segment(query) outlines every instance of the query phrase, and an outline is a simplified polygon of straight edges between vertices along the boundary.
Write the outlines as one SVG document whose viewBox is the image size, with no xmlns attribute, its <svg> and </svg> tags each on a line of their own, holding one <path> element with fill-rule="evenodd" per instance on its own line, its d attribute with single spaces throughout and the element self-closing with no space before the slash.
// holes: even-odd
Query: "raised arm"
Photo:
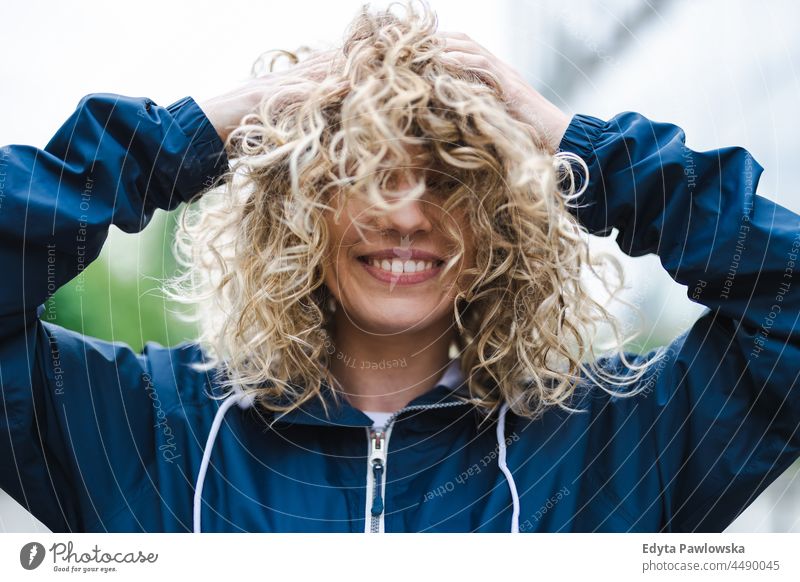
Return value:
<svg viewBox="0 0 800 582">
<path fill-rule="evenodd" d="M 591 233 L 606 234 L 616 226 L 620 248 L 632 257 L 654 252 L 673 279 L 688 287 L 689 298 L 710 308 L 689 330 L 661 351 L 665 357 L 652 368 L 640 399 L 619 400 L 601 413 L 598 428 L 628 424 L 629 414 L 641 415 L 636 425 L 641 427 L 639 443 L 628 430 L 617 431 L 594 467 L 603 485 L 611 491 L 632 530 L 642 528 L 654 511 L 666 531 L 721 531 L 776 477 L 800 455 L 800 365 L 800 292 L 796 279 L 800 246 L 800 216 L 755 193 L 762 168 L 746 150 L 735 146 L 701 153 L 686 147 L 684 132 L 676 125 L 655 122 L 630 111 L 605 121 L 584 114 L 573 117 L 560 148 L 576 153 L 589 164 L 590 182 L 575 214 Z"/>
<path fill-rule="evenodd" d="M 208 187 L 228 164 L 220 138 L 197 104 L 189 96 L 165 108 L 148 99 L 96 93 L 85 97 L 43 150 L 19 144 L 0 148 L 0 170 L 5 174 L 0 216 L 0 264 L 4 278 L 0 290 L 0 486 L 54 531 L 104 530 L 106 519 L 126 506 L 129 498 L 148 485 L 162 438 L 146 359 L 125 346 L 88 338 L 39 320 L 36 309 L 56 290 L 96 258 L 112 224 L 130 233 L 144 228 L 156 208 L 171 209 Z"/>
<path fill-rule="evenodd" d="M 0 259 L 5 279 L 0 296 L 1 334 L 14 333 L 25 322 L 32 321 L 35 310 L 52 292 L 75 276 L 97 256 L 112 224 L 127 232 L 136 232 L 146 226 L 156 208 L 171 209 L 199 192 L 219 175 L 226 163 L 219 136 L 192 99 L 187 97 L 167 107 L 157 106 L 152 100 L 108 94 L 92 94 L 83 98 L 74 112 L 43 149 L 20 144 L 3 147 L 5 170 L 5 194 L 0 220 Z"/>
</svg>

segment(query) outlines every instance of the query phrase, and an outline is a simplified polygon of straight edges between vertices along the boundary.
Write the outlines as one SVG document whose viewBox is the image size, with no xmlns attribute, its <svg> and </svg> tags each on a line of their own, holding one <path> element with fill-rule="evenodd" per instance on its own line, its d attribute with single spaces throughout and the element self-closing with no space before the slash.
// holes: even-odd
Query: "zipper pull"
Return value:
<svg viewBox="0 0 800 582">
<path fill-rule="evenodd" d="M 372 466 L 374 481 L 374 493 L 373 502 L 371 510 L 371 514 L 374 516 L 380 516 L 384 510 L 384 506 L 382 496 L 382 479 L 384 466 L 382 461 L 379 459 L 373 459 Z"/>
<path fill-rule="evenodd" d="M 384 469 L 385 465 L 385 433 L 381 430 L 371 430 L 370 464 L 372 469 L 373 477 L 373 484 L 371 513 L 373 517 L 378 517 L 384 512 L 384 504 L 382 494 Z"/>
</svg>

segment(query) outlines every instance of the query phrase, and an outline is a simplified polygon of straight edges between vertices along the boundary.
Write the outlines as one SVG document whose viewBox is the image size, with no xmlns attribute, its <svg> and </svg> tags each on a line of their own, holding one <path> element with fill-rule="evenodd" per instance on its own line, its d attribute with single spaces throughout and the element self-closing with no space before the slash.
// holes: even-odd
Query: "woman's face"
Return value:
<svg viewBox="0 0 800 582">
<path fill-rule="evenodd" d="M 325 284 L 337 300 L 337 311 L 360 329 L 377 334 L 394 334 L 420 330 L 446 318 L 452 318 L 453 303 L 460 285 L 465 287 L 464 269 L 474 267 L 473 239 L 462 205 L 458 205 L 458 212 L 446 213 L 441 206 L 442 196 L 427 192 L 415 200 L 401 195 L 408 183 L 401 181 L 397 191 L 385 197 L 393 203 L 391 211 L 375 215 L 375 208 L 365 201 L 351 197 L 345 202 L 338 195 L 330 206 L 346 205 L 337 223 L 332 212 L 326 212 L 325 218 L 330 234 L 330 246 L 325 268 Z M 459 265 L 440 280 L 444 262 L 457 252 L 455 246 L 445 235 L 444 224 L 455 228 L 464 244 L 464 256 Z"/>
</svg>

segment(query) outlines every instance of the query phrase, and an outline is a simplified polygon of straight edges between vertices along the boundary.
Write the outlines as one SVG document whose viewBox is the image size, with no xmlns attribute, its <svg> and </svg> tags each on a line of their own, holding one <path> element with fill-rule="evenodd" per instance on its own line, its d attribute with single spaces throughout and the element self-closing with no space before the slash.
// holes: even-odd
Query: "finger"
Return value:
<svg viewBox="0 0 800 582">
<path fill-rule="evenodd" d="M 447 40 L 443 48 L 445 53 L 449 53 L 455 51 L 474 54 L 483 54 L 484 52 L 483 48 L 476 44 L 471 42 L 454 39 L 452 40 Z"/>
<path fill-rule="evenodd" d="M 453 50 L 442 56 L 442 60 L 447 60 L 458 64 L 464 67 L 472 69 L 477 68 L 490 70 L 492 67 L 491 61 L 485 55 Z"/>
<path fill-rule="evenodd" d="M 447 36 L 443 38 L 445 51 L 454 50 L 459 50 L 465 52 L 479 53 L 483 52 L 487 52 L 483 46 L 465 35 L 460 34 L 457 36 Z"/>
<path fill-rule="evenodd" d="M 323 54 L 313 57 L 313 60 L 309 59 L 300 63 L 294 67 L 294 71 L 299 71 L 305 74 L 317 76 L 323 76 L 332 72 L 332 67 L 336 53 L 335 51 L 330 51 Z"/>
<path fill-rule="evenodd" d="M 456 31 L 437 31 L 436 35 L 443 37 L 466 41 L 471 40 L 469 36 L 462 32 Z"/>
<path fill-rule="evenodd" d="M 287 69 L 276 71 L 262 76 L 265 78 L 270 79 L 300 79 L 321 80 L 332 73 L 330 65 L 330 61 L 322 60 L 314 62 L 302 62 Z"/>
</svg>

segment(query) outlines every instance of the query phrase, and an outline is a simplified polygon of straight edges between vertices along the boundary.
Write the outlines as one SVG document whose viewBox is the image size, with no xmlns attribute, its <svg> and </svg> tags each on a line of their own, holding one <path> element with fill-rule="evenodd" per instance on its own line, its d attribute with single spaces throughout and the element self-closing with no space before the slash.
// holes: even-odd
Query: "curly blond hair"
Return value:
<svg viewBox="0 0 800 582">
<path fill-rule="evenodd" d="M 453 305 L 453 318 L 458 331 L 457 349 L 473 403 L 488 415 L 505 400 L 517 414 L 533 418 L 553 404 L 569 410 L 575 389 L 586 377 L 608 390 L 634 384 L 648 367 L 626 360 L 613 316 L 587 293 L 581 276 L 588 270 L 608 284 L 602 265 L 612 265 L 622 281 L 620 264 L 610 255 L 590 257 L 586 235 L 568 208 L 581 194 L 570 155 L 550 154 L 532 129 L 511 116 L 495 79 L 484 71 L 470 71 L 444 58 L 435 14 L 425 5 L 401 4 L 376 12 L 365 7 L 355 18 L 325 77 L 292 98 L 291 77 L 283 96 L 266 99 L 225 140 L 231 166 L 218 185 L 185 209 L 176 238 L 176 254 L 185 271 L 169 289 L 177 300 L 203 307 L 195 312 L 201 326 L 199 341 L 208 357 L 204 369 L 218 369 L 220 384 L 252 391 L 263 409 L 284 412 L 322 395 L 323 385 L 336 386 L 329 370 L 328 336 L 330 291 L 323 284 L 323 263 L 330 240 L 323 218 L 333 191 L 361 197 L 382 208 L 389 181 L 396 170 L 424 159 L 423 188 L 443 194 L 445 213 L 463 204 L 474 236 L 476 257 L 470 286 L 460 291 Z M 590 344 L 598 322 L 611 323 L 622 360 L 631 374 L 596 367 Z M 458 232 L 447 232 L 458 251 L 446 265 L 446 270 L 457 268 L 465 250 Z M 289 56 L 290 68 L 300 60 L 296 53 L 277 51 L 277 57 Z M 278 61 L 274 53 L 267 65 L 270 71 Z"/>
</svg>

